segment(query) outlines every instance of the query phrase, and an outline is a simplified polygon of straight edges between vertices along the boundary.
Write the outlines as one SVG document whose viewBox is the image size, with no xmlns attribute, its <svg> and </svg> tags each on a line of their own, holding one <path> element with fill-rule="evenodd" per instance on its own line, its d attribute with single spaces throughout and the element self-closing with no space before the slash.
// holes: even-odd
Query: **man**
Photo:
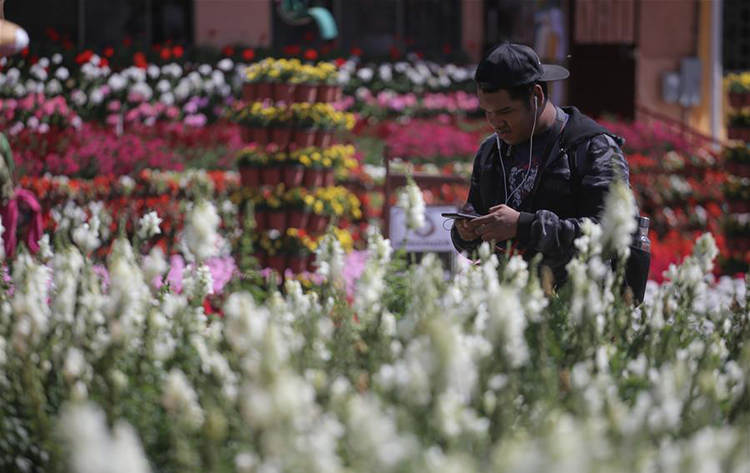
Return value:
<svg viewBox="0 0 750 473">
<path fill-rule="evenodd" d="M 561 66 L 543 65 L 534 51 L 525 45 L 503 43 L 493 48 L 478 65 L 475 75 L 480 105 L 495 133 L 481 145 L 475 158 L 468 201 L 463 211 L 481 215 L 473 220 L 461 219 L 455 221 L 451 233 L 453 243 L 459 251 L 470 253 L 484 241 L 500 242 L 499 247 L 504 248 L 508 239 L 529 259 L 540 252 L 543 256 L 542 264 L 551 268 L 558 286 L 567 279 L 565 267 L 575 253 L 574 240 L 581 235 L 581 223 L 585 217 L 597 222 L 603 213 L 606 194 L 613 179 L 628 179 L 628 166 L 620 148 L 623 141 L 573 107 L 561 108 L 549 102 L 546 82 L 568 78 L 569 72 Z"/>
</svg>

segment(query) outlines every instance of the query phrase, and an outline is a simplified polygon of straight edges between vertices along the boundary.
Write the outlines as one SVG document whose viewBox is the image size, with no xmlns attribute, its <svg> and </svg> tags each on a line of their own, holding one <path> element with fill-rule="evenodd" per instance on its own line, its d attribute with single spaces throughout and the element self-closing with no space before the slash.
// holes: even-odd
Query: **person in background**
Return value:
<svg viewBox="0 0 750 473">
<path fill-rule="evenodd" d="M 558 107 L 549 100 L 547 82 L 567 79 L 570 73 L 561 66 L 543 64 L 531 47 L 519 44 L 503 43 L 494 47 L 478 65 L 475 76 L 479 101 L 488 122 L 495 132 L 480 147 L 475 157 L 468 200 L 462 211 L 477 214 L 479 218 L 455 220 L 451 233 L 454 246 L 461 252 L 471 253 L 484 241 L 499 243 L 498 247 L 504 248 L 508 241 L 529 260 L 537 254 L 542 253 L 542 265 L 551 269 L 555 283 L 558 287 L 567 280 L 566 266 L 576 252 L 574 242 L 581 234 L 581 223 L 587 218 L 597 223 L 603 214 L 606 193 L 614 179 L 629 180 L 629 169 L 620 147 L 624 141 L 573 107 Z M 648 262 L 644 273 L 629 271 L 628 283 L 638 300 L 642 300 L 648 274 Z"/>
</svg>

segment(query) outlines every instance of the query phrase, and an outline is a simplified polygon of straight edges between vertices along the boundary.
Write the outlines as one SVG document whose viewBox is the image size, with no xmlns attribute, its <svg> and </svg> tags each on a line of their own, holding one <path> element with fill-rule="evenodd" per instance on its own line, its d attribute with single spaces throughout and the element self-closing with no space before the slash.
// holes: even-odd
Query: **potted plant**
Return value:
<svg viewBox="0 0 750 473">
<path fill-rule="evenodd" d="M 240 176 L 241 185 L 245 187 L 257 187 L 260 183 L 261 178 L 260 173 L 261 166 L 259 157 L 260 153 L 259 148 L 255 145 L 251 145 L 240 151 L 236 160 Z"/>
<path fill-rule="evenodd" d="M 287 263 L 292 272 L 298 274 L 307 271 L 308 258 L 310 253 L 309 248 L 305 240 L 310 238 L 304 229 L 296 228 L 287 229 L 284 241 L 284 250 L 287 255 Z"/>
<path fill-rule="evenodd" d="M 319 86 L 316 100 L 319 102 L 326 103 L 333 102 L 336 96 L 338 73 L 336 66 L 334 64 L 326 62 L 322 62 L 318 64 L 319 73 L 321 78 L 321 85 Z"/>
<path fill-rule="evenodd" d="M 291 189 L 299 186 L 302 184 L 305 172 L 305 166 L 299 161 L 300 155 L 294 151 L 287 154 L 287 159 L 283 168 L 283 173 L 282 177 L 284 184 L 287 189 Z"/>
<path fill-rule="evenodd" d="M 316 137 L 316 130 L 317 126 L 316 119 L 314 112 L 313 105 L 306 103 L 298 103 L 291 106 L 292 110 L 294 129 L 292 140 L 295 145 L 300 148 L 308 147 L 314 144 Z"/>
<path fill-rule="evenodd" d="M 272 99 L 273 78 L 270 74 L 272 67 L 275 60 L 271 58 L 267 58 L 248 67 L 248 71 L 246 71 L 246 75 L 248 75 L 252 72 L 255 83 L 254 92 L 254 100 L 261 100 Z"/>
<path fill-rule="evenodd" d="M 274 101 L 292 102 L 294 97 L 293 93 L 295 86 L 291 81 L 296 72 L 302 64 L 298 59 L 285 59 L 281 58 L 273 63 L 269 72 L 269 75 L 272 79 L 273 84 L 272 97 Z"/>
<path fill-rule="evenodd" d="M 282 183 L 283 173 L 283 167 L 286 161 L 286 152 L 282 151 L 274 142 L 266 146 L 265 157 L 261 171 L 261 183 L 265 185 L 276 186 Z"/>
<path fill-rule="evenodd" d="M 302 103 L 314 103 L 316 99 L 320 80 L 320 74 L 318 68 L 314 66 L 305 64 L 306 65 L 302 65 L 297 75 L 293 78 L 293 82 L 296 82 L 295 97 L 295 101 Z"/>
<path fill-rule="evenodd" d="M 275 108 L 274 112 L 269 124 L 271 131 L 271 141 L 281 148 L 287 147 L 290 143 L 291 139 L 293 122 L 292 109 L 285 106 Z"/>
<path fill-rule="evenodd" d="M 309 189 L 314 189 L 321 186 L 323 178 L 322 155 L 318 149 L 314 147 L 309 147 L 297 152 L 300 153 L 298 158 L 301 164 L 305 165 L 305 172 L 303 180 L 303 185 Z"/>
<path fill-rule="evenodd" d="M 303 188 L 297 187 L 288 190 L 285 196 L 285 200 L 288 211 L 287 222 L 290 228 L 306 228 L 312 206 L 315 202 L 314 196 L 310 194 Z"/>
<path fill-rule="evenodd" d="M 750 72 L 745 72 L 738 74 L 728 74 L 726 80 L 729 96 L 729 102 L 732 107 L 737 108 L 747 107 L 750 106 Z"/>
</svg>

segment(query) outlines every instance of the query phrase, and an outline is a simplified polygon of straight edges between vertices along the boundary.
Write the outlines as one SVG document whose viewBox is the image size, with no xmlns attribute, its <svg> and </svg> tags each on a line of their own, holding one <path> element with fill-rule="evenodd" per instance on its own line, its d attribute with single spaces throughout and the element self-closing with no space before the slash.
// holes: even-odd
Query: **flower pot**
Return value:
<svg viewBox="0 0 750 473">
<path fill-rule="evenodd" d="M 310 215 L 307 228 L 310 233 L 314 234 L 318 234 L 324 232 L 328 224 L 329 218 L 328 216 L 313 214 Z"/>
<path fill-rule="evenodd" d="M 274 83 L 272 91 L 274 101 L 292 102 L 294 98 L 294 94 L 295 84 L 285 83 Z"/>
<path fill-rule="evenodd" d="M 256 95 L 256 100 L 264 100 L 272 98 L 272 94 L 273 84 L 266 82 L 261 82 L 256 84 L 256 87 L 255 91 Z"/>
<path fill-rule="evenodd" d="M 302 165 L 288 165 L 283 167 L 283 181 L 287 189 L 300 186 L 304 177 L 305 169 Z"/>
<path fill-rule="evenodd" d="M 330 187 L 335 185 L 335 178 L 334 169 L 332 168 L 327 168 L 323 170 L 323 179 L 322 186 L 325 187 Z"/>
<path fill-rule="evenodd" d="M 257 261 L 260 268 L 264 268 L 267 267 L 267 260 L 266 262 L 267 257 L 265 253 L 257 252 L 259 253 L 254 253 L 253 256 Z"/>
<path fill-rule="evenodd" d="M 268 230 L 268 211 L 265 209 L 256 209 L 255 212 L 256 229 L 255 230 L 259 233 L 264 232 Z"/>
<path fill-rule="evenodd" d="M 750 163 L 729 162 L 726 166 L 728 173 L 738 177 L 750 177 Z"/>
<path fill-rule="evenodd" d="M 293 134 L 293 138 L 292 142 L 299 148 L 303 148 L 311 146 L 315 144 L 317 134 L 315 129 L 295 129 Z"/>
<path fill-rule="evenodd" d="M 732 236 L 727 236 L 726 241 L 728 249 L 733 252 L 740 252 L 744 253 L 750 251 L 750 237 L 746 236 L 738 235 Z"/>
<path fill-rule="evenodd" d="M 294 274 L 298 274 L 307 271 L 307 257 L 296 255 L 290 255 L 287 260 L 288 266 Z"/>
<path fill-rule="evenodd" d="M 269 268 L 274 270 L 283 275 L 286 268 L 286 255 L 268 255 L 266 259 Z"/>
<path fill-rule="evenodd" d="M 314 189 L 322 185 L 323 173 L 323 169 L 313 168 L 307 168 L 304 173 L 303 186 L 309 189 Z"/>
<path fill-rule="evenodd" d="M 332 130 L 318 130 L 315 141 L 315 146 L 322 148 L 327 148 L 325 147 L 331 146 L 333 134 Z"/>
<path fill-rule="evenodd" d="M 729 103 L 731 107 L 736 108 L 741 108 L 745 106 L 750 106 L 750 93 L 729 93 Z"/>
<path fill-rule="evenodd" d="M 285 231 L 287 227 L 287 214 L 285 210 L 279 209 L 273 209 L 268 212 L 268 229 L 271 230 Z"/>
<path fill-rule="evenodd" d="M 339 102 L 343 100 L 343 91 L 342 87 L 338 86 L 334 88 L 333 101 L 335 102 Z"/>
<path fill-rule="evenodd" d="M 734 201 L 728 201 L 729 213 L 750 213 L 750 202 L 741 200 Z"/>
<path fill-rule="evenodd" d="M 255 101 L 257 97 L 257 83 L 243 83 L 242 94 L 242 100 L 246 102 L 250 103 Z"/>
<path fill-rule="evenodd" d="M 742 127 L 731 127 L 727 129 L 728 133 L 728 139 L 734 139 L 746 141 L 750 141 L 750 128 Z"/>
<path fill-rule="evenodd" d="M 248 143 L 255 141 L 254 138 L 254 130 L 251 128 L 245 125 L 241 125 L 240 127 L 240 131 L 241 139 L 243 142 Z"/>
<path fill-rule="evenodd" d="M 239 168 L 240 178 L 240 182 L 243 187 L 257 187 L 260 183 L 260 169 L 256 167 L 246 166 Z"/>
<path fill-rule="evenodd" d="M 316 101 L 322 103 L 329 103 L 334 101 L 335 95 L 335 86 L 326 84 L 319 86 L 317 94 Z"/>
<path fill-rule="evenodd" d="M 279 146 L 279 148 L 286 148 L 289 144 L 291 140 L 292 130 L 289 128 L 271 128 L 271 142 Z"/>
<path fill-rule="evenodd" d="M 310 213 L 307 211 L 299 209 L 293 209 L 289 210 L 287 218 L 287 223 L 290 228 L 294 228 L 303 229 L 307 228 Z"/>
<path fill-rule="evenodd" d="M 295 100 L 298 102 L 306 102 L 311 103 L 315 102 L 317 95 L 318 88 L 316 85 L 306 84 L 299 84 L 296 89 L 295 94 Z"/>
<path fill-rule="evenodd" d="M 282 182 L 282 172 L 281 167 L 277 166 L 272 166 L 268 167 L 261 168 L 261 184 L 275 186 Z"/>
<path fill-rule="evenodd" d="M 264 146 L 271 142 L 270 135 L 270 129 L 263 127 L 252 128 L 252 141 L 259 145 Z"/>
</svg>

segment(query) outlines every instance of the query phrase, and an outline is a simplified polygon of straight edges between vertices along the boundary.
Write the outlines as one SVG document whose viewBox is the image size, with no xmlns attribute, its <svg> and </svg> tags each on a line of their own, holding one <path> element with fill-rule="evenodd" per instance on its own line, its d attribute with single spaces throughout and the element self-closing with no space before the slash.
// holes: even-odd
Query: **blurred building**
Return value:
<svg viewBox="0 0 750 473">
<path fill-rule="evenodd" d="M 454 57 L 461 50 L 469 60 L 477 61 L 486 50 L 499 41 L 509 40 L 533 45 L 544 59 L 570 67 L 572 79 L 553 88 L 552 93 L 557 102 L 574 104 L 592 114 L 610 113 L 634 119 L 653 112 L 717 137 L 722 134 L 722 71 L 750 69 L 750 0 L 311 0 L 311 4 L 327 8 L 335 17 L 340 34 L 335 44 L 347 52 L 356 47 L 370 57 L 394 57 L 408 50 Z M 77 43 L 98 46 L 117 44 L 125 37 L 149 43 L 169 40 L 219 46 L 238 43 L 255 46 L 321 45 L 314 25 L 289 25 L 277 14 L 278 0 L 6 0 L 6 16 L 27 28 L 33 38 L 44 36 L 49 28 L 68 33 Z"/>
</svg>

